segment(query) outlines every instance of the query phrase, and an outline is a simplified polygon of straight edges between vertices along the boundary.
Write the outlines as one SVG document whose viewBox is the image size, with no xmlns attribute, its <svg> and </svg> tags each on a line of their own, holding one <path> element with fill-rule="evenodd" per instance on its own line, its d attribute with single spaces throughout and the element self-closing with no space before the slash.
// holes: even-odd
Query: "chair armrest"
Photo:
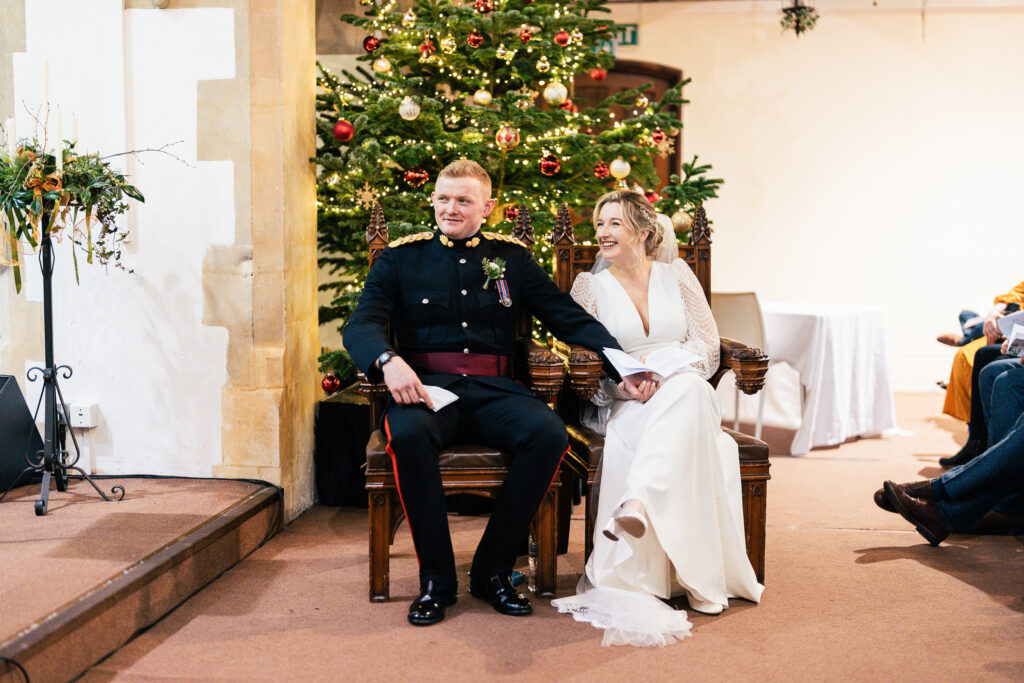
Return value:
<svg viewBox="0 0 1024 683">
<path fill-rule="evenodd" d="M 568 360 L 568 373 L 570 385 L 576 395 L 583 401 L 589 400 L 598 390 L 603 371 L 603 362 L 599 354 L 582 346 L 555 341 L 555 350 Z"/>
<path fill-rule="evenodd" d="M 761 350 L 727 338 L 721 338 L 720 354 L 722 367 L 713 379 L 717 379 L 727 369 L 732 370 L 735 375 L 737 388 L 744 393 L 751 395 L 755 394 L 763 388 L 770 358 Z"/>
<path fill-rule="evenodd" d="M 517 341 L 517 359 L 522 359 L 526 365 L 529 388 L 540 399 L 550 403 L 557 401 L 566 371 L 564 360 L 547 346 L 533 339 L 524 338 Z"/>
</svg>

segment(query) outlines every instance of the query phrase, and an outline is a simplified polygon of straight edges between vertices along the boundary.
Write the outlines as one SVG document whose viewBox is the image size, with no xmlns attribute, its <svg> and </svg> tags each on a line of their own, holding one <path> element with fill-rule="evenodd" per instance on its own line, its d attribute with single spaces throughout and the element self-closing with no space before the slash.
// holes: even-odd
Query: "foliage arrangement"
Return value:
<svg viewBox="0 0 1024 683">
<path fill-rule="evenodd" d="M 393 0 L 360 0 L 365 13 L 341 18 L 365 32 L 360 67 L 337 75 L 321 68 L 317 102 L 318 164 L 318 207 L 320 262 L 333 276 L 320 287 L 334 294 L 332 305 L 320 308 L 320 323 L 344 322 L 356 302 L 366 271 L 365 231 L 373 204 L 380 201 L 393 238 L 434 228 L 428 199 L 438 172 L 453 159 L 468 158 L 480 163 L 492 177 L 497 205 L 486 229 L 510 233 L 521 206 L 528 207 L 537 236 L 536 255 L 543 266 L 551 265 L 551 247 L 547 240 L 559 205 L 566 203 L 578 220 L 618 181 L 647 192 L 660 212 L 672 216 L 685 239 L 688 215 L 701 202 L 716 195 L 722 180 L 705 177 L 710 167 L 691 160 L 661 188 L 653 158 L 672 154 L 680 136 L 683 81 L 668 89 L 660 101 L 654 101 L 650 83 L 619 92 L 599 102 L 577 101 L 575 86 L 581 75 L 600 82 L 614 66 L 614 56 L 604 50 L 619 29 L 607 16 L 606 0 L 418 0 L 404 13 Z"/>
<path fill-rule="evenodd" d="M 62 168 L 58 169 L 56 151 L 49 151 L 37 140 L 25 140 L 18 145 L 14 154 L 0 155 L 0 211 L 5 218 L 3 243 L 0 247 L 0 264 L 13 267 L 16 290 L 22 290 L 18 242 L 22 240 L 35 250 L 45 234 L 58 241 L 67 235 L 85 253 L 87 261 L 122 268 L 120 244 L 126 236 L 115 220 L 128 210 L 127 198 L 145 201 L 142 193 L 98 154 L 77 154 L 76 143 L 62 143 Z M 78 274 L 77 254 L 74 258 L 76 279 Z"/>
</svg>

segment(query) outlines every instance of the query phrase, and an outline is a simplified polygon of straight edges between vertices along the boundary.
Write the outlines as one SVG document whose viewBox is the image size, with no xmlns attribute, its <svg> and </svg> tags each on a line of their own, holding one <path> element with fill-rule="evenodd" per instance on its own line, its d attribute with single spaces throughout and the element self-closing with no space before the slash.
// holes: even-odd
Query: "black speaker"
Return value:
<svg viewBox="0 0 1024 683">
<path fill-rule="evenodd" d="M 15 481 L 28 465 L 26 455 L 34 456 L 43 449 L 43 442 L 15 378 L 10 375 L 0 375 L 0 493 L 6 491 Z M 28 483 L 31 479 L 27 473 L 21 483 Z"/>
</svg>

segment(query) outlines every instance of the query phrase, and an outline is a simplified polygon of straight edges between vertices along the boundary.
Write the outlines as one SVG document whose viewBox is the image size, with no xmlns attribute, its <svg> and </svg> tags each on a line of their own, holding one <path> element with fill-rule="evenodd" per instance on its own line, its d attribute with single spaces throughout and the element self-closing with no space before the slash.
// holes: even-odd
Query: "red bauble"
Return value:
<svg viewBox="0 0 1024 683">
<path fill-rule="evenodd" d="M 418 188 L 424 185 L 429 179 L 429 174 L 421 168 L 417 166 L 405 171 L 404 176 L 404 181 L 414 188 Z"/>
<path fill-rule="evenodd" d="M 607 73 L 605 69 L 601 67 L 597 67 L 590 70 L 590 77 L 595 81 L 601 81 L 605 79 L 607 75 Z"/>
<path fill-rule="evenodd" d="M 572 112 L 577 112 L 578 108 L 571 99 L 567 99 L 560 105 L 559 105 L 561 109 L 566 110 Z"/>
<path fill-rule="evenodd" d="M 493 0 L 475 0 L 474 7 L 477 12 L 482 13 L 487 13 L 493 11 Z"/>
<path fill-rule="evenodd" d="M 652 190 L 645 193 L 645 196 L 652 205 L 661 200 L 661 196 L 656 192 Z"/>
<path fill-rule="evenodd" d="M 553 37 L 555 43 L 560 46 L 564 47 L 568 45 L 571 39 L 570 33 L 563 29 L 556 32 Z"/>
<path fill-rule="evenodd" d="M 322 389 L 328 394 L 333 394 L 339 390 L 341 386 L 341 382 L 339 378 L 331 373 L 323 377 L 321 383 Z"/>
<path fill-rule="evenodd" d="M 525 43 L 529 42 L 532 37 L 531 31 L 524 27 L 520 30 L 519 37 L 522 42 Z"/>
<path fill-rule="evenodd" d="M 504 219 L 515 222 L 519 215 L 518 208 L 514 207 L 507 207 L 504 212 Z"/>
<path fill-rule="evenodd" d="M 333 127 L 333 134 L 336 139 L 341 142 L 346 142 L 352 139 L 354 132 L 354 126 L 348 121 L 340 118 Z"/>
<path fill-rule="evenodd" d="M 523 0 L 523 3 L 528 5 L 533 3 L 535 1 L 533 0 Z"/>
<path fill-rule="evenodd" d="M 658 144 L 664 141 L 666 137 L 666 135 L 664 131 L 660 129 L 655 129 L 657 130 L 652 131 L 650 135 L 651 139 L 654 143 Z"/>
<path fill-rule="evenodd" d="M 467 36 L 467 42 L 471 47 L 476 48 L 480 47 L 484 41 L 484 37 L 479 33 L 474 31 Z"/>
<path fill-rule="evenodd" d="M 371 53 L 379 48 L 382 42 L 376 37 L 371 35 L 366 37 L 362 43 L 363 47 L 366 52 Z"/>
<path fill-rule="evenodd" d="M 554 176 L 560 169 L 560 163 L 558 157 L 553 154 L 549 154 L 541 158 L 540 163 L 540 169 L 542 174 L 546 176 Z"/>
<path fill-rule="evenodd" d="M 598 162 L 593 171 L 594 176 L 599 179 L 603 179 L 607 177 L 610 173 L 610 169 L 608 165 L 604 162 Z"/>
</svg>

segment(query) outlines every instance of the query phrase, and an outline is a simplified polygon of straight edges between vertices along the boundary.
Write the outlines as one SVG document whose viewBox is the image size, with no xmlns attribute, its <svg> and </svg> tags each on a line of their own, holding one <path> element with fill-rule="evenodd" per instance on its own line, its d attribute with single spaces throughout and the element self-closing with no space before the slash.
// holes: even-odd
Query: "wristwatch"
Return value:
<svg viewBox="0 0 1024 683">
<path fill-rule="evenodd" d="M 377 365 L 378 369 L 383 370 L 383 366 L 396 357 L 396 355 L 392 350 L 387 350 L 380 355 L 376 360 Z"/>
</svg>

